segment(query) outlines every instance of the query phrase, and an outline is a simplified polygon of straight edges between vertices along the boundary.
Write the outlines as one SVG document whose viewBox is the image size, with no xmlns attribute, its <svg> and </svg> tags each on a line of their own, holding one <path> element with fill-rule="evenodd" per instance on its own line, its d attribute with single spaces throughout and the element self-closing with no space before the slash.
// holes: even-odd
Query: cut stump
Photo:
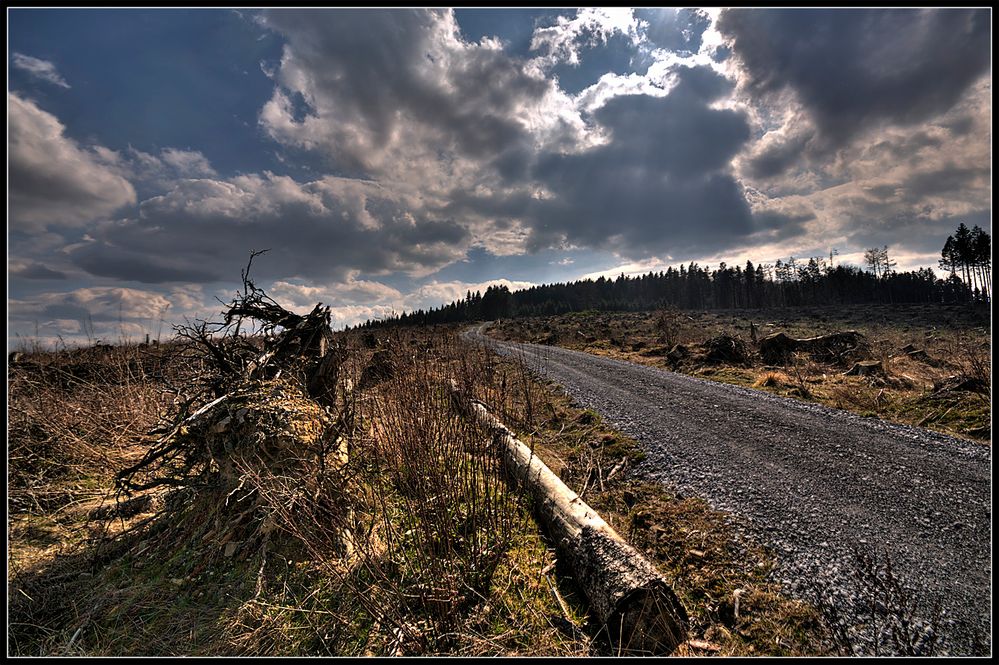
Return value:
<svg viewBox="0 0 999 665">
<path fill-rule="evenodd" d="M 782 332 L 775 333 L 760 340 L 759 347 L 760 354 L 764 362 L 769 365 L 780 365 L 786 363 L 791 357 L 794 352 L 801 351 L 811 354 L 814 358 L 824 361 L 838 361 L 846 352 L 855 350 L 863 344 L 864 338 L 862 334 L 856 331 L 845 331 L 809 338 L 798 339 L 793 338 Z"/>
<path fill-rule="evenodd" d="M 878 374 L 882 376 L 885 372 L 883 365 L 880 361 L 862 361 L 854 364 L 844 375 L 851 376 L 866 376 Z"/>
</svg>

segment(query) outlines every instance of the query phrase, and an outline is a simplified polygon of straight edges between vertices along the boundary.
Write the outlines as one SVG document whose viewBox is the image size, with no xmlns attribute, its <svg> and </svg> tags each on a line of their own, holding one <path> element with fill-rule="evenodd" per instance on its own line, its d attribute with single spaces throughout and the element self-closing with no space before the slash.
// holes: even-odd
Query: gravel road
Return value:
<svg viewBox="0 0 999 665">
<path fill-rule="evenodd" d="M 991 653 L 991 454 L 988 446 L 744 388 L 707 381 L 659 369 L 554 347 L 501 342 L 484 337 L 480 328 L 465 333 L 469 339 L 490 344 L 500 352 L 522 354 L 530 366 L 562 386 L 580 404 L 601 414 L 606 420 L 641 443 L 648 454 L 637 473 L 674 485 L 684 494 L 704 497 L 713 507 L 733 512 L 735 525 L 772 549 L 778 563 L 773 574 L 790 595 L 813 601 L 818 588 L 850 629 L 857 654 L 896 652 L 884 621 L 871 621 L 871 593 L 856 581 L 854 548 L 888 553 L 894 573 L 918 601 L 917 619 L 928 620 L 935 602 L 941 606 L 936 655 L 986 655 Z"/>
</svg>

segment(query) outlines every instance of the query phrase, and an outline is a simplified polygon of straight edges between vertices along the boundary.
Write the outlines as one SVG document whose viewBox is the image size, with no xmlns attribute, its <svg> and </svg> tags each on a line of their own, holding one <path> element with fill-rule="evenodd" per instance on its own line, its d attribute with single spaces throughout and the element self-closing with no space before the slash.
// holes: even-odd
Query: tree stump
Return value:
<svg viewBox="0 0 999 665">
<path fill-rule="evenodd" d="M 885 374 L 884 367 L 880 361 L 862 361 L 854 364 L 852 368 L 843 374 L 847 376 L 867 376 L 876 374 L 881 375 Z"/>
<path fill-rule="evenodd" d="M 760 341 L 759 348 L 760 354 L 764 362 L 769 365 L 778 365 L 785 364 L 791 357 L 794 352 L 803 351 L 811 354 L 813 358 L 822 361 L 839 361 L 845 353 L 859 348 L 862 344 L 864 338 L 862 334 L 856 331 L 845 331 L 809 338 L 797 339 L 780 332 L 765 337 Z"/>
</svg>

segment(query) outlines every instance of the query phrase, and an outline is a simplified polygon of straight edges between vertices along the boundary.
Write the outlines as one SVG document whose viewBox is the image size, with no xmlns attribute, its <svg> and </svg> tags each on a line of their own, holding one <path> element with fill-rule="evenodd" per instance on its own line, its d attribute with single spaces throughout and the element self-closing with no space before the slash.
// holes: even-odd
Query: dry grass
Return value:
<svg viewBox="0 0 999 665">
<path fill-rule="evenodd" d="M 170 405 L 164 373 L 182 373 L 182 368 L 175 362 L 173 350 L 165 347 L 140 347 L 134 346 L 93 348 L 59 353 L 36 353 L 15 364 L 8 374 L 9 495 L 15 509 L 39 512 L 84 497 L 83 490 L 73 490 L 92 481 L 108 481 L 122 461 L 134 453 L 134 445 L 158 419 L 162 411 Z M 98 492 L 92 487 L 89 496 Z"/>
<path fill-rule="evenodd" d="M 443 382 L 452 377 L 470 392 L 488 394 L 481 379 L 494 371 L 493 358 L 461 345 L 452 334 L 399 335 L 381 345 L 392 358 L 390 375 L 362 391 L 354 390 L 373 352 L 349 338 L 340 396 L 326 419 L 340 424 L 320 437 L 302 437 L 301 419 L 253 405 L 253 392 L 274 392 L 262 384 L 228 406 L 236 413 L 248 408 L 254 431 L 268 432 L 264 420 L 316 445 L 277 465 L 268 459 L 271 443 L 244 444 L 251 432 L 218 430 L 217 418 L 178 436 L 204 440 L 212 455 L 185 467 L 183 455 L 170 464 L 150 468 L 144 482 L 185 469 L 187 483 L 177 489 L 157 487 L 159 498 L 139 514 L 116 517 L 99 503 L 111 495 L 114 472 L 135 461 L 149 445 L 142 435 L 171 405 L 170 386 L 182 383 L 190 362 L 138 374 L 120 349 L 88 357 L 87 377 L 80 380 L 76 355 L 64 354 L 30 355 L 9 374 L 13 428 L 11 493 L 25 498 L 9 521 L 10 650 L 17 655 L 378 655 L 457 654 L 482 655 L 589 655 L 593 638 L 582 629 L 586 607 L 554 572 L 554 555 L 517 496 L 510 494 L 482 434 L 453 409 Z M 89 491 L 46 503 L 44 496 L 71 482 Z M 531 408 L 511 416 L 519 423 L 535 419 Z M 342 464 L 340 442 L 349 448 L 349 462 Z"/>
</svg>

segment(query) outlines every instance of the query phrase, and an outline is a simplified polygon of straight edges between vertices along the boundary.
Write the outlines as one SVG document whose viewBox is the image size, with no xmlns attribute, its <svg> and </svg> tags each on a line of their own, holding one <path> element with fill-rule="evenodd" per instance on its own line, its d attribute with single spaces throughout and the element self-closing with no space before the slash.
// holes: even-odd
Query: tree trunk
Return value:
<svg viewBox="0 0 999 665">
<path fill-rule="evenodd" d="M 515 483 L 522 485 L 532 497 L 536 514 L 560 553 L 570 564 L 577 584 L 587 596 L 593 614 L 607 630 L 614 646 L 634 656 L 641 653 L 663 655 L 671 653 L 688 638 L 688 620 L 685 610 L 666 580 L 644 556 L 632 547 L 555 474 L 480 403 L 465 401 L 452 385 L 455 396 L 466 412 L 470 412 L 477 422 L 492 434 L 493 442 L 501 452 L 506 470 Z"/>
</svg>

